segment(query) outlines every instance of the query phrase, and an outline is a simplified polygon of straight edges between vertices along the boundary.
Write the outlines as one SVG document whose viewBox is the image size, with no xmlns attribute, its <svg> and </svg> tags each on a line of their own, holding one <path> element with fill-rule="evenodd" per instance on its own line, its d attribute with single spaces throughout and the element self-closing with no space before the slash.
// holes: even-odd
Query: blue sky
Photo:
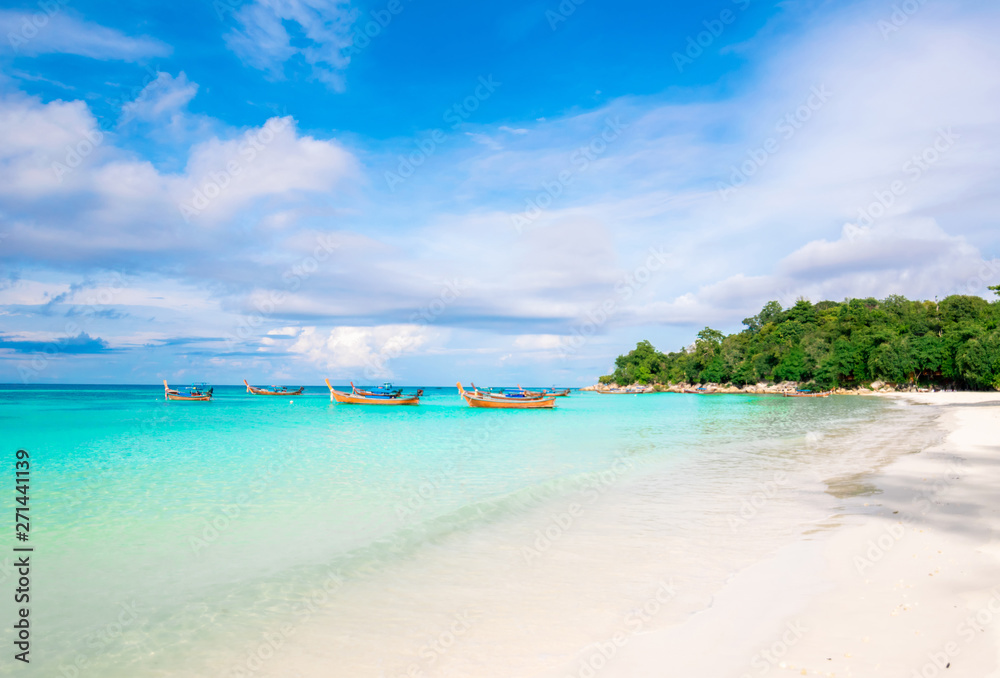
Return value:
<svg viewBox="0 0 1000 678">
<path fill-rule="evenodd" d="M 610 368 L 614 357 L 644 337 L 667 351 L 686 345 L 705 324 L 733 332 L 767 300 L 838 299 L 850 296 L 981 294 L 1000 279 L 996 225 L 1000 87 L 999 10 L 987 2 L 757 2 L 510 2 L 486 6 L 413 0 L 362 3 L 282 0 L 118 4 L 50 1 L 0 7 L 0 382 L 151 383 L 175 381 L 319 383 L 324 378 L 446 385 L 461 379 L 483 383 L 588 384 Z"/>
</svg>

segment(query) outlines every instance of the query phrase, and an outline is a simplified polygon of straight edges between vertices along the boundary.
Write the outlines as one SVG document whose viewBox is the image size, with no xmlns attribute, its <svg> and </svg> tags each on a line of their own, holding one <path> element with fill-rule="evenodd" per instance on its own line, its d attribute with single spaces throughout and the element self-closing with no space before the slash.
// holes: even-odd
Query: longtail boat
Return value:
<svg viewBox="0 0 1000 678">
<path fill-rule="evenodd" d="M 524 400 L 539 400 L 547 397 L 540 394 L 530 394 L 519 387 L 516 389 L 505 388 L 497 390 L 493 389 L 485 391 L 480 389 L 473 384 L 473 395 L 507 400 L 507 399 L 523 401 Z"/>
<path fill-rule="evenodd" d="M 550 409 L 555 407 L 555 397 L 543 398 L 511 398 L 483 393 L 479 391 L 468 392 L 463 389 L 462 384 L 458 382 L 457 387 L 462 398 L 467 402 L 470 407 L 479 408 L 524 409 Z"/>
<path fill-rule="evenodd" d="M 385 382 L 381 387 L 373 387 L 369 389 L 361 389 L 354 386 L 353 382 L 351 381 L 352 393 L 358 395 L 388 397 L 399 397 L 402 393 L 402 389 L 394 389 L 391 383 Z"/>
<path fill-rule="evenodd" d="M 415 394 L 378 396 L 366 395 L 362 395 L 355 392 L 352 383 L 352 393 L 341 392 L 333 388 L 328 379 L 324 379 L 330 391 L 331 395 L 331 402 L 335 402 L 343 404 L 382 405 L 417 405 L 424 390 L 418 390 Z"/>
<path fill-rule="evenodd" d="M 169 401 L 209 401 L 212 399 L 214 388 L 204 389 L 205 384 L 196 384 L 183 391 L 170 388 L 166 380 L 163 381 L 165 392 L 165 399 Z"/>
<path fill-rule="evenodd" d="M 271 386 L 271 390 L 252 386 L 244 379 L 244 383 L 248 392 L 255 395 L 278 396 L 295 396 L 300 395 L 304 392 L 304 387 L 300 387 L 296 390 L 290 390 L 286 387 Z"/>
<path fill-rule="evenodd" d="M 542 397 L 568 397 L 571 389 L 565 389 L 558 391 L 551 389 L 544 389 L 541 391 L 530 391 L 523 389 L 518 383 L 518 388 L 522 390 L 526 395 Z"/>
<path fill-rule="evenodd" d="M 833 393 L 830 391 L 815 393 L 807 391 L 786 391 L 782 393 L 784 397 L 828 397 Z"/>
<path fill-rule="evenodd" d="M 701 388 L 699 389 L 682 389 L 682 392 L 687 394 L 708 395 L 718 395 L 725 394 L 725 391 L 711 390 Z"/>
</svg>

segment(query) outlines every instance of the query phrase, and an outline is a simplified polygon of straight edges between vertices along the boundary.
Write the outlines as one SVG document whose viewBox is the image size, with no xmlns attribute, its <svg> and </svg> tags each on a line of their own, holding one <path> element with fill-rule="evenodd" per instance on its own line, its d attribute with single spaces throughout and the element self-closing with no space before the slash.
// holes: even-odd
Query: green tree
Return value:
<svg viewBox="0 0 1000 678">
<path fill-rule="evenodd" d="M 752 332 L 758 332 L 765 325 L 771 322 L 775 322 L 781 315 L 783 310 L 781 304 L 776 301 L 768 301 L 759 314 L 743 320 L 743 324 Z"/>
<path fill-rule="evenodd" d="M 618 383 L 715 382 L 742 385 L 764 380 L 814 381 L 824 388 L 859 385 L 876 379 L 898 384 L 909 383 L 948 385 L 979 389 L 1000 387 L 1000 301 L 989 302 L 977 296 L 955 295 L 940 301 L 911 301 L 901 296 L 812 303 L 802 298 L 785 311 L 777 301 L 768 302 L 758 314 L 744 320 L 744 331 L 730 335 L 708 327 L 699 332 L 693 346 L 666 355 L 657 351 L 649 341 L 639 342 L 634 350 L 617 358 L 614 373 L 601 379 Z"/>
<path fill-rule="evenodd" d="M 807 371 L 805 358 L 806 358 L 804 349 L 797 345 L 792 348 L 784 357 L 775 369 L 774 374 L 775 381 L 799 381 L 805 376 Z"/>
<path fill-rule="evenodd" d="M 697 334 L 697 336 L 699 341 L 708 343 L 716 347 L 720 345 L 725 337 L 724 333 L 709 327 L 707 327 Z"/>
<path fill-rule="evenodd" d="M 991 335 L 979 337 L 970 340 L 960 350 L 956 359 L 956 366 L 963 379 L 978 388 L 1000 388 L 1000 333 L 995 332 Z"/>
</svg>

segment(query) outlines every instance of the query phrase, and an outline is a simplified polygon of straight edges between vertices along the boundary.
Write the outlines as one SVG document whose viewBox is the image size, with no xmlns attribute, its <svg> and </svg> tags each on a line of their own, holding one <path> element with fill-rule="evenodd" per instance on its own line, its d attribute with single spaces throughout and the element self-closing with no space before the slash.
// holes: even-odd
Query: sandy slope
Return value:
<svg viewBox="0 0 1000 678">
<path fill-rule="evenodd" d="M 1000 678 L 1000 394 L 937 393 L 900 395 L 915 406 L 932 406 L 941 409 L 941 424 L 950 432 L 942 445 L 892 463 L 873 479 L 883 493 L 854 500 L 855 514 L 843 517 L 842 527 L 788 547 L 771 558 L 739 573 L 716 597 L 711 608 L 690 618 L 683 625 L 637 637 L 596 674 L 604 678 L 766 676 L 871 676 Z"/>
</svg>

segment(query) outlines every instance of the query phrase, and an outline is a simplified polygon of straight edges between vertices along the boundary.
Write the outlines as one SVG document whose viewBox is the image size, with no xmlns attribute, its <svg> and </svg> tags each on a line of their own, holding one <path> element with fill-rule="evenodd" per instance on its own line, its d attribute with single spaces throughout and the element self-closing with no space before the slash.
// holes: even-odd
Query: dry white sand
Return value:
<svg viewBox="0 0 1000 678">
<path fill-rule="evenodd" d="M 948 435 L 942 445 L 900 458 L 866 481 L 882 489 L 880 494 L 852 499 L 854 510 L 838 518 L 842 526 L 783 549 L 772 558 L 738 573 L 715 598 L 712 607 L 677 626 L 636 637 L 597 673 L 602 678 L 808 676 L 931 678 L 1000 678 L 1000 393 L 937 393 L 897 396 L 916 406 L 938 407 Z"/>
</svg>

